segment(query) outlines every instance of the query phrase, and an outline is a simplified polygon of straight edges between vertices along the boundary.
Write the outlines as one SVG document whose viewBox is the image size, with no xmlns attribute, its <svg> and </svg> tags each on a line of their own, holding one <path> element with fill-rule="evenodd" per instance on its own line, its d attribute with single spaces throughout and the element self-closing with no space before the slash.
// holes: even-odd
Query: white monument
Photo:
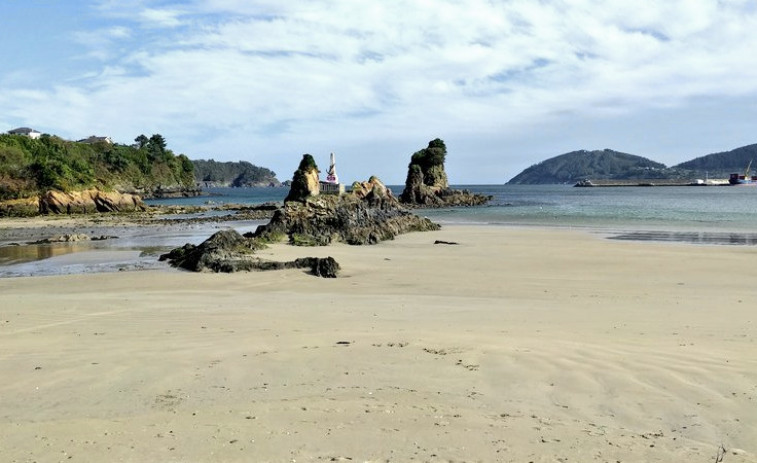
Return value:
<svg viewBox="0 0 757 463">
<path fill-rule="evenodd" d="M 327 173 L 326 180 L 327 183 L 337 184 L 339 183 L 337 174 L 335 168 L 335 156 L 333 152 L 330 155 L 330 165 L 329 169 Z"/>
<path fill-rule="evenodd" d="M 335 156 L 333 152 L 330 155 L 330 166 L 327 172 L 326 181 L 324 182 L 320 182 L 320 194 L 334 194 L 339 195 L 344 194 L 344 186 L 339 183 L 338 176 L 336 172 L 335 163 Z"/>
</svg>

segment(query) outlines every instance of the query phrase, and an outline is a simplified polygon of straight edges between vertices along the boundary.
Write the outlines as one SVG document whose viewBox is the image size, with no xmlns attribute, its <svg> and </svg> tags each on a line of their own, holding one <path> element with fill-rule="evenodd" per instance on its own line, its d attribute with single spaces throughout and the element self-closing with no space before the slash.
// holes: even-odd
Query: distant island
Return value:
<svg viewBox="0 0 757 463">
<path fill-rule="evenodd" d="M 590 151 L 582 150 L 566 153 L 546 160 L 527 168 L 506 183 L 510 185 L 523 184 L 576 184 L 589 181 L 614 181 L 618 184 L 631 184 L 634 180 L 638 184 L 702 184 L 707 181 L 715 183 L 726 183 L 730 173 L 743 173 L 749 164 L 757 158 L 757 143 L 724 152 L 710 154 L 670 167 L 644 157 L 607 149 Z"/>
<path fill-rule="evenodd" d="M 230 162 L 219 162 L 212 159 L 206 160 L 193 160 L 195 178 L 197 183 L 203 187 L 278 187 L 283 184 L 276 178 L 276 173 L 264 167 L 260 167 L 252 164 L 246 161 Z"/>
</svg>

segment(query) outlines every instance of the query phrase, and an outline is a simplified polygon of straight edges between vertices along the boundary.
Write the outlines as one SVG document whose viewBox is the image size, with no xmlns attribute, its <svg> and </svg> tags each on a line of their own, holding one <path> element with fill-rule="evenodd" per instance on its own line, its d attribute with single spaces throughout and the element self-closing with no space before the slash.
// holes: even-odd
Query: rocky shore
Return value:
<svg viewBox="0 0 757 463">
<path fill-rule="evenodd" d="M 306 155 L 295 175 L 294 185 L 282 207 L 274 209 L 272 218 L 267 224 L 259 226 L 255 232 L 243 236 L 232 230 L 218 232 L 198 246 L 187 244 L 161 256 L 161 260 L 167 260 L 171 265 L 193 271 L 233 272 L 259 270 L 276 270 L 290 268 L 310 268 L 314 275 L 335 278 L 340 266 L 331 258 L 324 259 L 312 257 L 286 262 L 277 262 L 260 259 L 254 252 L 270 244 L 286 239 L 289 244 L 297 246 L 324 246 L 337 242 L 353 245 L 375 244 L 408 232 L 437 230 L 441 227 L 427 219 L 415 215 L 400 205 L 391 192 L 380 180 L 374 177 L 365 182 L 355 182 L 349 194 L 319 195 L 317 181 L 317 168 L 311 158 Z"/>
<path fill-rule="evenodd" d="M 83 220 L 74 220 L 70 227 L 57 227 L 55 233 L 23 240 L 39 245 L 98 241 L 105 236 L 115 238 L 116 234 L 97 232 L 106 224 L 124 227 L 167 226 L 176 225 L 182 227 L 238 221 L 268 221 L 243 235 L 235 230 L 216 231 L 203 242 L 188 242 L 160 255 L 160 261 L 167 261 L 173 266 L 193 271 L 229 272 L 294 268 L 308 268 L 318 276 L 336 277 L 340 265 L 331 259 L 307 258 L 281 262 L 260 259 L 255 253 L 269 243 L 285 242 L 297 246 L 325 246 L 335 243 L 354 245 L 373 245 L 409 232 L 439 230 L 440 226 L 429 219 L 415 214 L 407 207 L 471 206 L 485 203 L 490 198 L 449 188 L 443 163 L 446 151 L 443 141 L 437 139 L 430 142 L 428 148 L 413 155 L 405 190 L 399 200 L 375 175 L 362 182 L 354 182 L 349 192 L 336 181 L 333 156 L 327 183 L 320 181 L 318 168 L 312 156 L 305 154 L 291 181 L 291 188 L 283 204 L 270 203 L 254 206 L 229 205 L 185 208 L 179 207 L 147 208 L 138 195 L 94 190 L 67 193 L 49 191 L 25 206 L 47 216 L 55 216 L 71 221 L 74 214 L 81 213 Z M 1 231 L 0 243 L 19 245 L 11 240 L 24 234 Z M 85 223 L 98 226 L 83 234 L 81 228 Z M 89 217 L 94 212 L 112 213 Z"/>
<path fill-rule="evenodd" d="M 159 257 L 161 261 L 167 261 L 173 266 L 196 272 L 208 271 L 213 272 L 230 273 L 242 271 L 256 271 L 281 270 L 295 268 L 309 268 L 312 274 L 326 278 L 335 278 L 340 268 L 338 263 L 332 258 L 306 257 L 284 262 L 262 259 L 254 255 L 254 251 L 266 245 L 250 236 L 243 236 L 232 229 L 217 232 L 198 246 L 187 244 Z"/>
<path fill-rule="evenodd" d="M 29 217 L 39 215 L 109 213 L 138 212 L 148 210 L 142 199 L 158 199 L 192 197 L 201 195 L 201 190 L 175 187 L 162 188 L 158 187 L 149 191 L 108 191 L 96 188 L 76 191 L 64 192 L 56 190 L 48 190 L 36 196 L 20 199 L 0 201 L 0 217 Z"/>
<path fill-rule="evenodd" d="M 299 201 L 291 200 L 286 202 L 283 208 L 276 211 L 270 222 L 257 230 L 254 236 L 269 240 L 285 235 L 293 245 L 321 246 L 339 242 L 355 245 L 375 244 L 381 241 L 392 239 L 400 234 L 415 231 L 438 230 L 439 226 L 428 219 L 417 216 L 402 206 L 383 183 L 373 176 L 369 181 L 353 184 L 351 193 L 344 195 L 332 195 L 306 196 Z"/>
</svg>

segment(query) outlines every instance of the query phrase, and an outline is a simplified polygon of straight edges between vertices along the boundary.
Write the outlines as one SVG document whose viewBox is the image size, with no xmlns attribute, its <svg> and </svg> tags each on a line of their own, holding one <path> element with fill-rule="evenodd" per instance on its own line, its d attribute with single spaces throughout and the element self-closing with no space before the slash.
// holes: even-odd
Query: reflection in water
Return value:
<svg viewBox="0 0 757 463">
<path fill-rule="evenodd" d="M 89 246 L 78 244 L 63 243 L 59 244 L 25 245 L 4 246 L 0 247 L 0 265 L 10 265 L 47 259 L 53 257 L 72 253 L 89 249 Z"/>
<path fill-rule="evenodd" d="M 610 237 L 610 239 L 637 241 L 650 241 L 681 242 L 697 244 L 741 245 L 751 246 L 757 244 L 757 234 L 751 233 L 685 232 L 644 231 L 638 232 L 625 233 Z"/>
</svg>

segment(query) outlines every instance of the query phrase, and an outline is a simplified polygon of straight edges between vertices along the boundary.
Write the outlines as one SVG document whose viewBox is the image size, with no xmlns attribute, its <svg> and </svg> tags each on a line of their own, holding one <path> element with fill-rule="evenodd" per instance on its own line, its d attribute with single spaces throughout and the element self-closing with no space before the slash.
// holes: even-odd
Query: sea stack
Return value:
<svg viewBox="0 0 757 463">
<path fill-rule="evenodd" d="M 466 190 L 456 190 L 449 188 L 448 180 L 444 165 L 447 152 L 445 142 L 437 137 L 428 143 L 428 147 L 413 154 L 409 165 L 405 187 L 399 199 L 404 205 L 412 207 L 431 207 L 470 206 L 481 205 L 492 199 L 491 197 L 472 193 Z"/>
<path fill-rule="evenodd" d="M 289 193 L 285 199 L 285 202 L 296 201 L 303 202 L 309 197 L 314 196 L 318 196 L 320 190 L 319 179 L 319 171 L 314 159 L 310 154 L 304 154 L 297 170 L 294 172 L 291 187 Z"/>
</svg>

